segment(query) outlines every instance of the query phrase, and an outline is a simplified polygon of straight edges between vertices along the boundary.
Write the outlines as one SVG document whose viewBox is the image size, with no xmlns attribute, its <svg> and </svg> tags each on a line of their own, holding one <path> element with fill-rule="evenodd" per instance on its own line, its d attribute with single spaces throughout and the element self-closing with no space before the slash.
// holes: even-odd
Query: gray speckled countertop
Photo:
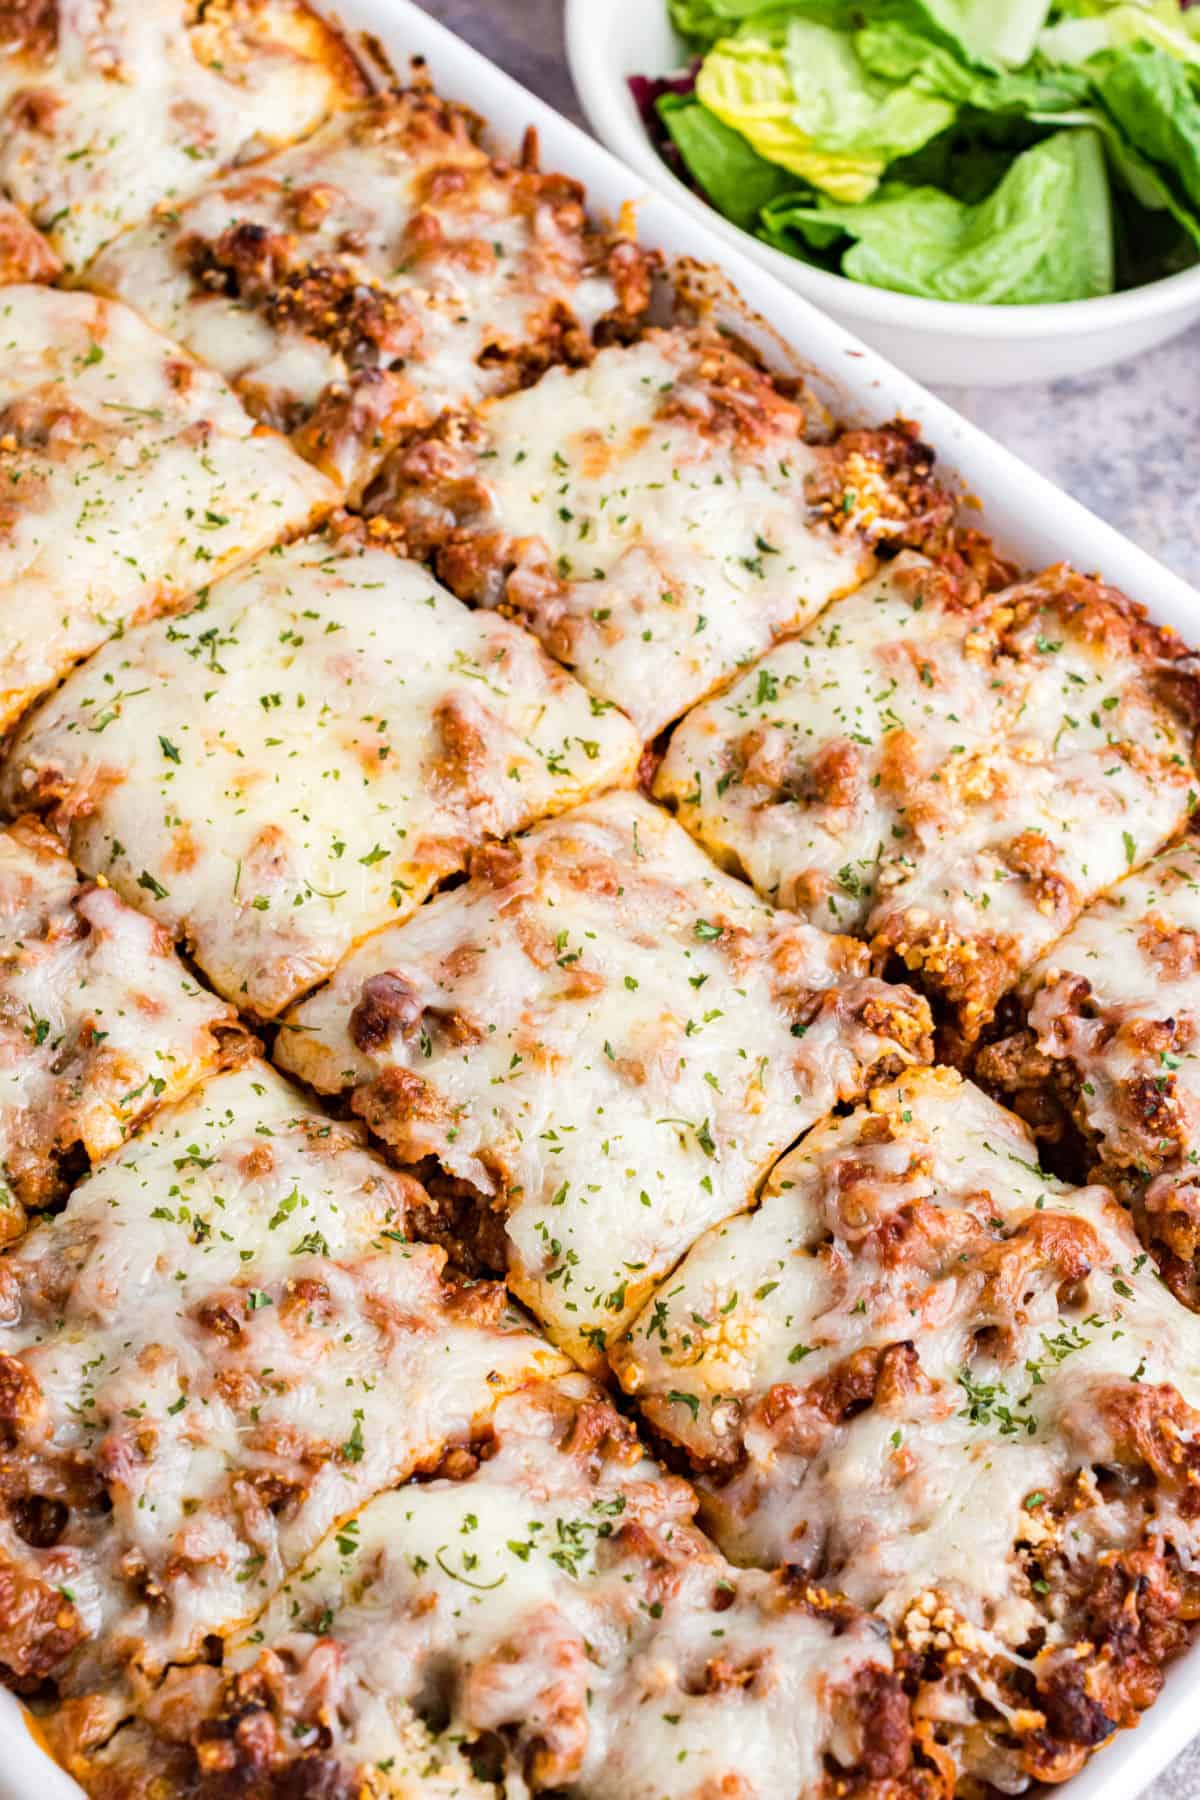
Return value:
<svg viewBox="0 0 1200 1800">
<path fill-rule="evenodd" d="M 1200 328 L 1162 349 L 1093 376 L 1053 384 L 1004 390 L 967 389 L 947 391 L 946 397 L 972 419 L 1184 577 L 1200 585 L 1200 509 L 1193 458 L 1200 447 L 1200 332 Z M 581 123 L 562 46 L 561 0 L 419 0 L 424 8 L 554 105 Z M 1147 1791 L 1146 1800 L 1196 1800 L 1200 1794 L 1200 1741 Z"/>
</svg>

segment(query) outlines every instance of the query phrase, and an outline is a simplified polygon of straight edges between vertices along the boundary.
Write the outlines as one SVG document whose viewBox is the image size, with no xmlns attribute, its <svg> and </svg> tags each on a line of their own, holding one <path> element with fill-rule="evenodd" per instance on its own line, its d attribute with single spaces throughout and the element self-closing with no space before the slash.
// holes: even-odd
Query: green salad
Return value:
<svg viewBox="0 0 1200 1800">
<path fill-rule="evenodd" d="M 1186 268 L 1200 259 L 1200 0 L 775 0 L 668 0 L 672 20 L 695 55 L 682 76 L 634 78 L 633 91 L 665 159 L 728 219 L 782 251 L 859 282 L 937 300 L 1019 305 L 1082 299 L 1140 285 Z"/>
</svg>

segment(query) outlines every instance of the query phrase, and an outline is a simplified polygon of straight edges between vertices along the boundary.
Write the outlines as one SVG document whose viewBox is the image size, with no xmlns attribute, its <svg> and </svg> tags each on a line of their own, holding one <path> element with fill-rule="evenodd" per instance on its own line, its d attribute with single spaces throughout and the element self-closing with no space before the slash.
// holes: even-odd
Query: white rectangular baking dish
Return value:
<svg viewBox="0 0 1200 1800">
<path fill-rule="evenodd" d="M 798 366 L 840 416 L 855 422 L 880 422 L 897 414 L 917 420 L 944 465 L 982 505 L 981 518 L 1007 554 L 1033 567 L 1066 560 L 1088 572 L 1096 571 L 1146 605 L 1154 618 L 1200 644 L 1200 593 L 1183 581 L 762 270 L 671 201 L 650 193 L 632 173 L 579 129 L 513 81 L 408 0 L 340 0 L 327 7 L 351 30 L 374 34 L 399 72 L 413 55 L 425 56 L 437 87 L 448 97 L 468 103 L 488 119 L 496 148 L 512 152 L 529 124 L 538 128 L 544 167 L 564 170 L 586 184 L 593 211 L 612 218 L 634 201 L 642 243 L 719 268 L 766 328 L 763 347 Z M 1200 1640 L 1171 1670 L 1162 1697 L 1136 1730 L 1118 1735 L 1079 1776 L 1051 1792 L 1063 1800 L 1134 1800 L 1200 1731 Z M 9 1695 L 0 1689 L 0 1800 L 80 1800 L 80 1790 L 38 1749 L 23 1714 Z"/>
</svg>

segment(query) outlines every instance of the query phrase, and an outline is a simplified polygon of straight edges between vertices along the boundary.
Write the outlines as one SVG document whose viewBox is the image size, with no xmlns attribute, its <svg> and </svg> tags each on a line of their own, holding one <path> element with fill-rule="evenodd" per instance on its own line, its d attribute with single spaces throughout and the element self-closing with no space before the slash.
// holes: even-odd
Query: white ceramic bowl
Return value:
<svg viewBox="0 0 1200 1800">
<path fill-rule="evenodd" d="M 1129 292 L 1089 300 L 1036 306 L 990 306 L 925 300 L 872 288 L 815 268 L 774 249 L 727 221 L 667 169 L 651 142 L 627 85 L 630 74 L 666 74 L 684 65 L 687 53 L 668 22 L 666 0 L 566 0 L 567 40 L 571 72 L 587 118 L 599 138 L 652 187 L 664 192 L 780 279 L 921 381 L 940 385 L 977 384 L 1003 386 L 1080 374 L 1124 359 L 1168 340 L 1200 319 L 1200 266 Z"/>
</svg>

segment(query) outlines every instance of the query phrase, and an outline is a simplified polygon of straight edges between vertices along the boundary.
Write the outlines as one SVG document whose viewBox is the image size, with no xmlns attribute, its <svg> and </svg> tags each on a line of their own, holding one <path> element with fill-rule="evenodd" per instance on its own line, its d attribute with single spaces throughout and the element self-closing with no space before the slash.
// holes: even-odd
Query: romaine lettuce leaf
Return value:
<svg viewBox="0 0 1200 1800">
<path fill-rule="evenodd" d="M 989 70 L 970 65 L 951 49 L 910 26 L 895 20 L 876 24 L 868 23 L 855 33 L 854 43 L 859 59 L 872 74 L 984 112 L 1027 113 L 1079 106 L 1087 97 L 1090 87 L 1089 76 L 1071 67 L 1058 68 L 1037 58 L 1022 70 Z"/>
<path fill-rule="evenodd" d="M 671 20 L 677 31 L 695 47 L 705 49 L 749 21 L 767 27 L 796 14 L 834 26 L 848 28 L 848 0 L 667 0 Z"/>
<path fill-rule="evenodd" d="M 939 272 L 956 252 L 961 236 L 964 205 L 939 189 L 887 182 L 866 202 L 848 206 L 822 197 L 813 205 L 786 199 L 770 204 L 764 211 L 764 229 L 778 237 L 788 231 L 801 235 L 813 248 L 826 247 L 849 234 L 857 240 L 841 261 L 841 272 L 850 273 L 846 263 L 861 250 L 872 263 L 889 267 L 894 278 L 883 282 L 872 276 L 859 278 L 907 292 L 932 294 Z"/>
<path fill-rule="evenodd" d="M 707 0 L 668 0 L 668 11 L 670 19 L 677 32 L 692 44 L 704 46 L 714 41 L 728 29 L 728 23 L 718 18 Z"/>
<path fill-rule="evenodd" d="M 856 240 L 841 261 L 842 273 L 868 284 L 935 299 L 1003 304 L 1036 304 L 1093 297 L 1113 291 L 1114 257 L 1111 201 L 1100 135 L 1082 128 L 1060 131 L 1017 157 L 993 193 L 976 206 L 968 205 L 935 188 L 886 183 L 874 200 L 850 207 L 822 199 L 816 208 L 795 207 L 782 200 L 766 209 L 772 227 L 824 232 L 835 223 Z"/>
<path fill-rule="evenodd" d="M 863 199 L 873 190 L 886 164 L 886 157 L 834 156 L 821 152 L 793 117 L 795 97 L 783 47 L 764 36 L 743 34 L 720 41 L 704 60 L 696 84 L 697 97 L 717 118 L 742 135 L 760 156 L 843 199 Z"/>
<path fill-rule="evenodd" d="M 1200 102 L 1184 64 L 1164 50 L 1144 43 L 1105 58 L 1096 68 L 1095 83 L 1102 102 L 1129 143 L 1156 164 L 1164 166 L 1176 186 L 1194 206 L 1200 206 Z"/>
<path fill-rule="evenodd" d="M 961 119 L 946 133 L 908 158 L 898 159 L 889 169 L 887 179 L 915 187 L 933 186 L 973 205 L 983 200 L 996 188 L 1018 154 L 1046 136 L 1044 128 L 1028 125 L 1022 120 L 1001 115 L 1001 129 L 996 131 L 997 115 L 971 114 Z"/>
<path fill-rule="evenodd" d="M 785 57 L 795 96 L 795 117 L 815 141 L 830 149 L 878 153 L 890 158 L 913 151 L 951 123 L 954 111 L 924 91 L 908 84 L 874 79 L 859 58 L 852 37 L 811 20 L 797 18 L 790 21 L 786 33 Z"/>
<path fill-rule="evenodd" d="M 774 200 L 766 205 L 754 235 L 775 250 L 783 250 L 785 256 L 797 256 L 804 263 L 812 263 L 834 275 L 841 275 L 840 250 L 846 242 L 846 234 L 840 225 L 829 225 L 822 231 L 818 225 L 811 225 L 805 230 L 793 230 L 788 220 L 788 208 L 793 207 L 816 207 L 820 194 L 810 192 L 807 197 L 800 188 L 795 194 L 788 194 L 785 200 Z"/>
<path fill-rule="evenodd" d="M 1020 66 L 1033 52 L 1037 37 L 1051 11 L 1051 0 L 668 0 L 672 21 L 681 34 L 700 47 L 707 47 L 746 24 L 763 29 L 797 17 L 850 33 L 864 23 L 898 22 L 938 41 L 974 64 L 995 69 Z"/>
<path fill-rule="evenodd" d="M 725 124 L 692 96 L 668 95 L 659 100 L 657 110 L 691 177 L 712 205 L 727 218 L 745 230 L 756 230 L 763 207 L 776 198 L 797 192 L 797 179 L 785 170 L 759 156 L 745 138 Z"/>
<path fill-rule="evenodd" d="M 1051 9 L 1051 0 L 919 0 L 920 9 L 955 43 L 969 60 L 988 66 L 1017 67 L 1026 62 L 1033 53 L 1039 32 L 1045 25 Z M 872 10 L 869 6 L 863 9 L 868 15 Z"/>
<path fill-rule="evenodd" d="M 1044 121 L 1057 127 L 1081 126 L 1100 131 L 1109 160 L 1109 167 L 1115 181 L 1146 211 L 1169 213 L 1200 250 L 1200 215 L 1177 197 L 1164 173 L 1142 155 L 1128 142 L 1108 115 L 1094 107 L 1073 113 L 1047 115 Z"/>
<path fill-rule="evenodd" d="M 783 31 L 750 27 L 718 43 L 704 60 L 696 83 L 697 98 L 728 126 L 742 134 L 759 155 L 842 201 L 860 201 L 872 193 L 889 161 L 919 148 L 953 122 L 954 105 L 909 86 L 900 86 L 875 79 L 861 66 L 849 37 L 811 19 L 793 18 Z"/>
<path fill-rule="evenodd" d="M 1149 43 L 1196 67 L 1200 67 L 1200 24 L 1195 13 L 1182 10 L 1177 0 L 1120 0 L 1114 5 L 1105 0 L 1075 0 L 1057 10 L 1068 15 L 1047 26 L 1038 39 L 1038 53 L 1050 62 L 1063 65 L 1082 65 L 1095 56 L 1142 42 Z"/>
</svg>

